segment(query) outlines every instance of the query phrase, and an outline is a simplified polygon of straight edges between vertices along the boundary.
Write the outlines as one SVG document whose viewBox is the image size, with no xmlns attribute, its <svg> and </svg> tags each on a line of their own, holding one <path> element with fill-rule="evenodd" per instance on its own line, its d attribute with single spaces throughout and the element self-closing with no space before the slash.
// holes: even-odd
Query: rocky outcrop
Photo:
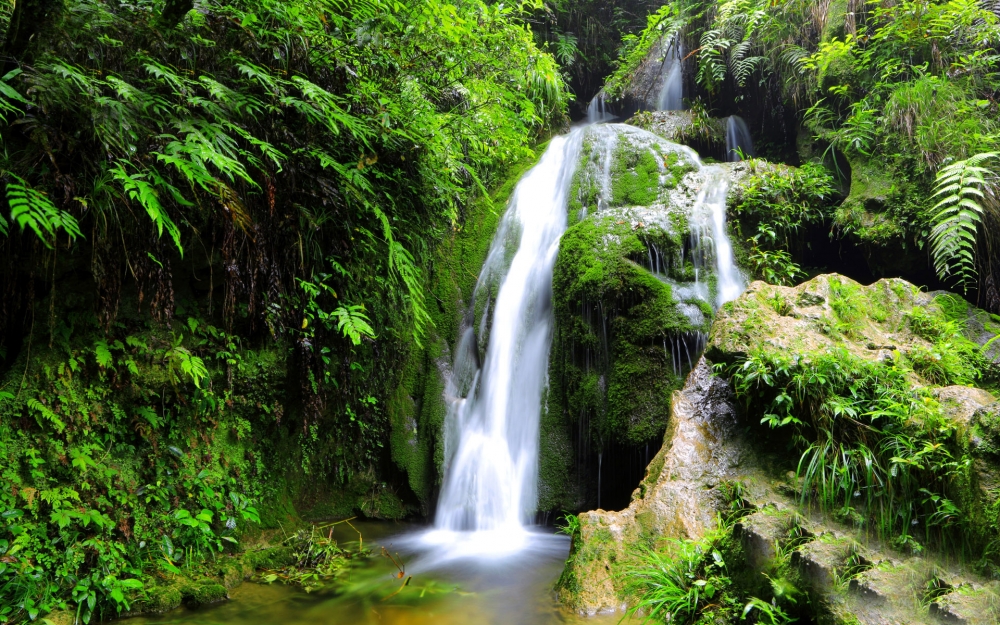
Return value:
<svg viewBox="0 0 1000 625">
<path fill-rule="evenodd" d="M 688 377 L 684 389 L 673 394 L 670 422 L 662 448 L 649 465 L 646 477 L 633 494 L 633 502 L 621 512 L 598 510 L 579 514 L 580 530 L 559 587 L 562 598 L 576 610 L 589 614 L 618 609 L 626 599 L 621 580 L 615 573 L 631 556 L 630 549 L 641 544 L 652 546 L 673 538 L 698 539 L 715 526 L 717 514 L 726 503 L 718 488 L 724 482 L 751 475 L 755 465 L 747 444 L 741 439 L 738 413 L 727 382 L 713 375 L 709 364 L 702 358 Z"/>
<path fill-rule="evenodd" d="M 679 111 L 648 111 L 637 113 L 627 123 L 648 131 L 669 141 L 695 147 L 701 154 L 721 154 L 725 148 L 725 120 L 703 116 L 697 116 L 690 110 Z"/>
<path fill-rule="evenodd" d="M 837 274 L 819 276 L 795 287 L 772 286 L 760 281 L 751 283 L 742 296 L 721 311 L 712 329 L 707 355 L 715 362 L 731 362 L 757 349 L 804 357 L 841 350 L 865 360 L 878 361 L 892 360 L 897 352 L 905 355 L 933 348 L 933 343 L 914 330 L 913 315 L 920 315 L 923 308 L 932 304 L 935 297 L 900 279 L 883 279 L 866 287 Z"/>
<path fill-rule="evenodd" d="M 623 573 L 636 558 L 638 546 L 661 547 L 675 539 L 699 539 L 716 527 L 717 514 L 727 509 L 736 487 L 747 511 L 732 530 L 744 548 L 744 564 L 751 571 L 772 573 L 777 558 L 789 563 L 802 589 L 809 592 L 817 623 L 878 625 L 894 623 L 955 623 L 984 624 L 1000 622 L 1000 585 L 980 575 L 990 562 L 956 564 L 953 558 L 917 547 L 897 548 L 879 541 L 859 523 L 859 517 L 801 506 L 799 479 L 760 442 L 770 440 L 759 424 L 742 415 L 727 381 L 712 374 L 712 363 L 735 363 L 750 354 L 778 354 L 796 364 L 831 355 L 902 370 L 927 403 L 936 406 L 941 432 L 952 432 L 953 457 L 968 459 L 971 471 L 958 478 L 956 504 L 966 513 L 970 544 L 995 544 L 1000 473 L 1000 407 L 990 392 L 947 377 L 964 375 L 960 363 L 941 364 L 964 339 L 981 345 L 997 334 L 992 321 L 966 309 L 964 301 L 944 293 L 927 293 L 902 280 L 881 280 L 867 287 L 839 275 L 824 275 L 792 288 L 754 282 L 738 300 L 722 306 L 714 321 L 706 353 L 673 397 L 663 447 L 650 464 L 628 507 L 620 511 L 597 510 L 579 514 L 579 530 L 558 589 L 563 600 L 574 609 L 589 614 L 620 609 L 630 602 Z"/>
</svg>

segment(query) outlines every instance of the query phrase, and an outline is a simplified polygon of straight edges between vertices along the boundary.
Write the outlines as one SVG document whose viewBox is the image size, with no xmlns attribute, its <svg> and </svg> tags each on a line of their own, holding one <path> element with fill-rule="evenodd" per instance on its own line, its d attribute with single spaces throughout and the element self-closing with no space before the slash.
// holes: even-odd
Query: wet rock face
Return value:
<svg viewBox="0 0 1000 625">
<path fill-rule="evenodd" d="M 621 124 L 598 124 L 585 130 L 580 159 L 570 187 L 567 216 L 569 227 L 562 237 L 554 270 L 552 296 L 556 325 L 550 356 L 549 391 L 542 423 L 541 445 L 549 451 L 570 450 L 556 459 L 543 459 L 539 505 L 542 510 L 578 509 L 581 499 L 589 506 L 627 505 L 631 488 L 642 476 L 642 466 L 657 449 L 667 423 L 672 392 L 680 387 L 703 347 L 713 312 L 713 248 L 699 193 L 719 172 L 701 166 L 694 151 L 634 127 Z"/>
<path fill-rule="evenodd" d="M 670 424 L 665 434 L 663 447 L 647 468 L 647 476 L 633 494 L 633 500 L 627 509 L 617 512 L 598 510 L 580 514 L 580 535 L 574 538 L 573 550 L 560 583 L 560 594 L 574 609 L 589 614 L 618 609 L 622 603 L 620 581 L 613 576 L 612 569 L 632 556 L 630 550 L 639 544 L 656 545 L 675 538 L 697 539 L 714 527 L 723 502 L 716 489 L 721 482 L 750 474 L 753 460 L 739 434 L 739 417 L 728 382 L 712 375 L 711 366 L 702 357 L 690 374 L 683 389 L 673 394 Z"/>
</svg>

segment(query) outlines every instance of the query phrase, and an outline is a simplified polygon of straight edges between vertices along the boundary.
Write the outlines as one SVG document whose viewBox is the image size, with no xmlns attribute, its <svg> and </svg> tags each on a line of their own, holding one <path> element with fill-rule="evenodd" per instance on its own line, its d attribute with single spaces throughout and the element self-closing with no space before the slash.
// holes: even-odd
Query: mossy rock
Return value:
<svg viewBox="0 0 1000 625">
<path fill-rule="evenodd" d="M 286 566 L 294 562 L 295 558 L 292 548 L 284 546 L 277 546 L 275 547 L 267 547 L 263 549 L 248 551 L 242 554 L 241 558 L 245 566 L 252 571 L 263 569 L 274 569 Z"/>
<path fill-rule="evenodd" d="M 213 581 L 202 581 L 184 585 L 180 589 L 182 597 L 182 603 L 190 607 L 195 607 L 213 604 L 228 600 L 228 589 L 223 585 Z"/>
<path fill-rule="evenodd" d="M 682 376 L 696 361 L 701 339 L 711 322 L 714 280 L 710 269 L 697 270 L 690 246 L 698 202 L 698 192 L 707 178 L 692 150 L 635 127 L 607 123 L 589 128 L 584 136 L 580 159 L 569 191 L 568 228 L 562 237 L 553 277 L 553 300 L 556 324 L 550 360 L 549 391 L 542 420 L 543 464 L 540 479 L 540 506 L 574 509 L 587 494 L 587 480 L 594 481 L 585 465 L 600 445 L 618 445 L 634 449 L 657 442 L 666 427 L 672 392 L 681 386 Z M 590 496 L 596 495 L 596 483 L 591 483 Z M 594 445 L 581 441 L 603 441 Z"/>
<path fill-rule="evenodd" d="M 838 274 L 825 274 L 794 287 L 773 286 L 759 281 L 751 284 L 740 298 L 721 307 L 713 326 L 706 355 L 715 362 L 732 362 L 752 352 L 762 350 L 808 359 L 813 354 L 828 354 L 839 350 L 868 361 L 887 362 L 900 356 L 917 360 L 935 345 L 925 337 L 924 322 L 930 327 L 945 321 L 944 314 L 935 297 L 900 279 L 882 279 L 867 287 Z M 921 370 L 919 365 L 913 368 L 918 375 Z"/>
<path fill-rule="evenodd" d="M 184 598 L 181 585 L 166 583 L 163 584 L 148 584 L 144 590 L 144 596 L 141 600 L 133 602 L 132 606 L 133 610 L 130 614 L 134 615 L 152 613 L 162 613 L 181 607 Z"/>
<path fill-rule="evenodd" d="M 846 34 L 846 24 L 849 12 L 849 0 L 831 0 L 828 5 L 825 23 L 822 30 L 821 39 L 824 42 L 828 42 L 834 39 L 844 39 Z"/>
</svg>

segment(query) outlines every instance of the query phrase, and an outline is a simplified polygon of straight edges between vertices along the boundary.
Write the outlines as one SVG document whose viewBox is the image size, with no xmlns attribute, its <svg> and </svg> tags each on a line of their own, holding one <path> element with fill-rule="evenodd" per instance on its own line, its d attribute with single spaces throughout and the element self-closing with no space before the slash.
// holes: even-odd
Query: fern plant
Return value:
<svg viewBox="0 0 1000 625">
<path fill-rule="evenodd" d="M 32 187 L 23 179 L 11 173 L 7 173 L 11 180 L 7 184 L 6 195 L 10 210 L 11 219 L 19 225 L 22 231 L 29 227 L 48 248 L 53 246 L 58 230 L 62 230 L 73 240 L 82 236 L 77 220 L 65 211 L 58 209 L 44 193 Z M 0 234 L 7 235 L 8 222 L 0 216 Z"/>
<path fill-rule="evenodd" d="M 976 266 L 977 240 L 984 212 L 988 209 L 995 210 L 997 175 L 982 164 L 1000 157 L 999 152 L 985 152 L 945 166 L 937 174 L 933 198 L 940 198 L 934 208 L 933 225 L 930 237 L 930 249 L 935 269 L 941 279 L 952 279 L 965 290 L 976 282 Z"/>
</svg>

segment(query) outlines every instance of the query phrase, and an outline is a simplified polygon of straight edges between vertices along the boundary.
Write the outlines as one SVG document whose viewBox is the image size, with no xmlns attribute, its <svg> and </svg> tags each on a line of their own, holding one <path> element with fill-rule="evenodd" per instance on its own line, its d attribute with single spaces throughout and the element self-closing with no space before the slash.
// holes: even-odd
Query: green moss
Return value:
<svg viewBox="0 0 1000 625">
<path fill-rule="evenodd" d="M 219 602 L 228 599 L 228 593 L 226 588 L 221 584 L 209 581 L 193 584 L 181 588 L 182 602 L 191 606 L 201 606 Z"/>
<path fill-rule="evenodd" d="M 686 173 L 695 169 L 686 159 L 681 159 L 677 152 L 669 151 L 664 154 L 659 145 L 639 146 L 624 138 L 617 145 L 613 154 L 612 171 L 611 206 L 650 206 L 658 201 L 664 191 L 675 188 Z"/>
<path fill-rule="evenodd" d="M 176 586 L 152 586 L 146 589 L 146 598 L 142 601 L 137 603 L 135 607 L 144 612 L 162 613 L 179 607 L 182 603 L 183 596 L 180 588 Z"/>
<path fill-rule="evenodd" d="M 645 261 L 649 254 L 647 246 L 655 244 L 669 264 L 666 271 L 673 276 L 685 271 L 679 264 L 680 237 L 657 226 L 641 226 L 628 210 L 616 209 L 591 216 L 569 228 L 562 238 L 553 278 L 556 329 L 550 360 L 550 389 L 543 418 L 543 443 L 556 453 L 544 459 L 539 489 L 545 496 L 540 503 L 546 507 L 578 502 L 579 494 L 572 485 L 575 465 L 571 433 L 608 444 L 638 445 L 661 440 L 669 413 L 672 393 L 682 382 L 675 374 L 671 352 L 676 336 L 706 330 L 712 308 L 697 306 L 707 321 L 696 325 L 682 312 L 669 284 L 650 273 L 638 261 Z"/>
<path fill-rule="evenodd" d="M 280 546 L 278 547 L 267 547 L 263 549 L 246 551 L 242 556 L 243 562 L 252 570 L 281 568 L 290 564 L 296 560 L 293 551 L 290 547 Z"/>
<path fill-rule="evenodd" d="M 636 151 L 626 142 L 620 142 L 614 154 L 614 164 L 612 170 L 612 206 L 647 206 L 653 204 L 659 196 L 659 170 L 657 157 L 649 150 Z"/>
</svg>

